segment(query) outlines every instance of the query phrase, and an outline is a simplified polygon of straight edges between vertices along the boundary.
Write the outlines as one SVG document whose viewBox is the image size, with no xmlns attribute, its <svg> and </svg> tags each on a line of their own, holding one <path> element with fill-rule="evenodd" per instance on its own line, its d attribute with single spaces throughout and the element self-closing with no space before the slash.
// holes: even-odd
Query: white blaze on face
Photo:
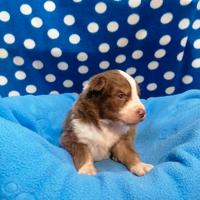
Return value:
<svg viewBox="0 0 200 200">
<path fill-rule="evenodd" d="M 126 78 L 129 83 L 131 87 L 131 97 L 130 99 L 120 111 L 119 113 L 120 115 L 121 120 L 122 120 L 126 123 L 135 123 L 139 122 L 139 119 L 136 113 L 138 109 L 145 109 L 144 105 L 142 104 L 139 98 L 137 88 L 136 82 L 133 77 L 132 77 L 128 74 L 120 70 L 118 70 L 121 75 L 125 78 Z"/>
</svg>

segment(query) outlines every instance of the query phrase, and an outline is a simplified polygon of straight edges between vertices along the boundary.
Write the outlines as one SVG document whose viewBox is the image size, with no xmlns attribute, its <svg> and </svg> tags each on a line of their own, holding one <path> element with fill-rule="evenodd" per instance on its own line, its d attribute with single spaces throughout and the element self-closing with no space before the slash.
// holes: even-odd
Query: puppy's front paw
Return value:
<svg viewBox="0 0 200 200">
<path fill-rule="evenodd" d="M 96 175 L 97 171 L 96 173 L 96 169 L 93 164 L 89 163 L 90 164 L 86 163 L 88 164 L 84 164 L 78 171 L 79 174 L 94 175 Z"/>
<path fill-rule="evenodd" d="M 138 176 L 143 176 L 151 170 L 152 170 L 153 166 L 154 165 L 144 163 L 142 162 L 139 163 L 134 165 L 130 168 L 130 171 Z"/>
</svg>

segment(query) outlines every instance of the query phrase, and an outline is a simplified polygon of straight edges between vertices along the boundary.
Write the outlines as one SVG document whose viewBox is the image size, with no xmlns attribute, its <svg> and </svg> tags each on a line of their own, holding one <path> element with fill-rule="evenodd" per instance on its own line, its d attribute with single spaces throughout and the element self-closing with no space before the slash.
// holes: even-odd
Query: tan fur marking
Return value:
<svg viewBox="0 0 200 200">
<path fill-rule="evenodd" d="M 138 176 L 142 176 L 146 174 L 145 173 L 149 172 L 153 167 L 152 165 L 143 163 L 140 159 L 132 144 L 133 139 L 135 135 L 135 129 L 132 129 L 129 134 L 130 135 L 124 136 L 123 136 L 117 144 L 112 147 L 111 151 L 113 158 L 113 160 L 118 161 L 122 163 L 132 172 Z"/>
</svg>

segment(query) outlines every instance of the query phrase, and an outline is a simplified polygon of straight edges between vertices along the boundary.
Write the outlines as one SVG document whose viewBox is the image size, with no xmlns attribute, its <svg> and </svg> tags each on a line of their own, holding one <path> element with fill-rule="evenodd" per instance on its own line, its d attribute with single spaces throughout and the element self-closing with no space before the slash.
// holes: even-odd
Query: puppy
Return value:
<svg viewBox="0 0 200 200">
<path fill-rule="evenodd" d="M 94 165 L 94 161 L 99 161 L 110 157 L 114 160 L 123 163 L 130 171 L 138 176 L 142 176 L 153 168 L 153 166 L 142 162 L 139 157 L 133 146 L 133 141 L 135 134 L 136 125 L 145 118 L 145 108 L 138 97 L 139 93 L 139 87 L 133 78 L 126 73 L 120 70 L 110 70 L 93 76 L 83 90 L 67 118 L 61 138 L 61 142 L 64 148 L 71 154 L 76 168 L 80 174 L 96 175 L 97 171 Z"/>
</svg>

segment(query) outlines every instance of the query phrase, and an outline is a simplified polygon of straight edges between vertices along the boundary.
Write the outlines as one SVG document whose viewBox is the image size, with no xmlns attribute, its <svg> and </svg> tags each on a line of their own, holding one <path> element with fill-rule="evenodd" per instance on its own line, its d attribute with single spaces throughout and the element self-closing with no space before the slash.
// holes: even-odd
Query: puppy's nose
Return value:
<svg viewBox="0 0 200 200">
<path fill-rule="evenodd" d="M 136 112 L 139 118 L 142 119 L 144 118 L 146 113 L 144 109 L 140 108 L 139 109 L 138 108 Z"/>
</svg>

